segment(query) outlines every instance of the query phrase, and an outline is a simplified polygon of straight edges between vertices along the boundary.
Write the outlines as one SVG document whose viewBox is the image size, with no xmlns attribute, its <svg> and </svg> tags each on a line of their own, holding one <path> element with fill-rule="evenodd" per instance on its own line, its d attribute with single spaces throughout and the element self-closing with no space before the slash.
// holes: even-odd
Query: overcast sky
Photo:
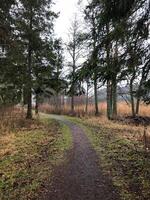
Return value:
<svg viewBox="0 0 150 200">
<path fill-rule="evenodd" d="M 70 26 L 72 16 L 76 13 L 80 12 L 80 7 L 84 6 L 85 5 L 87 0 L 82 0 L 82 3 L 79 7 L 78 5 L 78 1 L 80 0 L 55 0 L 54 3 L 55 1 L 54 11 L 56 12 L 60 12 L 59 18 L 56 20 L 55 27 L 55 33 L 56 33 L 58 37 L 62 37 L 63 41 L 64 40 L 66 39 L 68 30 Z"/>
</svg>

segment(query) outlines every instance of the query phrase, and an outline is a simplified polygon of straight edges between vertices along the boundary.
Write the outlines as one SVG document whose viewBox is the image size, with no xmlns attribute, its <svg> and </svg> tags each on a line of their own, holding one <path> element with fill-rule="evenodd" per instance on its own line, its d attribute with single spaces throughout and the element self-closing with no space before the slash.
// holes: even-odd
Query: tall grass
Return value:
<svg viewBox="0 0 150 200">
<path fill-rule="evenodd" d="M 53 105 L 47 104 L 42 104 L 41 106 L 40 104 L 40 109 L 42 112 L 49 113 L 58 114 L 56 113 L 63 114 L 70 114 L 70 105 L 68 105 L 60 106 L 62 107 L 58 110 L 55 109 L 57 108 Z M 85 111 L 85 105 L 83 104 L 81 105 L 76 105 L 75 108 L 75 115 L 78 116 L 83 116 L 87 115 L 89 116 L 93 116 L 95 112 L 95 109 L 94 104 L 89 104 L 88 108 L 88 112 L 86 114 Z M 131 115 L 131 107 L 125 103 L 123 102 L 119 102 L 118 105 L 118 115 L 121 116 L 126 116 Z M 140 106 L 140 110 L 139 115 L 144 116 L 150 116 L 150 105 L 141 104 Z M 107 106 L 106 102 L 101 102 L 103 103 L 99 103 L 99 110 L 101 115 L 106 115 Z"/>
<path fill-rule="evenodd" d="M 24 112 L 22 108 L 13 106 L 0 106 L 0 134 L 3 134 L 11 132 L 11 131 L 20 126 L 22 126 L 23 121 L 24 117 Z"/>
</svg>

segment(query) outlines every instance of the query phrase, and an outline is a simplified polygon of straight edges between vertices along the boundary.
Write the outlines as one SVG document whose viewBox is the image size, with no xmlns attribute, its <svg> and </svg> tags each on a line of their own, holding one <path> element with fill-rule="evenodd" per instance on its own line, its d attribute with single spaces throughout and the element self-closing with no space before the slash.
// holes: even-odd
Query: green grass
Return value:
<svg viewBox="0 0 150 200">
<path fill-rule="evenodd" d="M 72 140 L 69 128 L 64 125 L 60 124 L 54 120 L 49 119 L 48 116 L 43 116 L 40 121 L 34 120 L 32 128 L 23 130 L 16 131 L 7 135 L 0 135 L 0 200 L 13 200 L 20 199 L 18 200 L 34 199 L 38 198 L 38 195 L 41 195 L 41 191 L 43 192 L 48 188 L 44 187 L 49 184 L 52 173 L 54 168 L 63 162 L 67 162 L 65 155 L 65 152 L 70 149 L 72 144 Z"/>
<path fill-rule="evenodd" d="M 112 179 L 113 183 L 119 191 L 121 196 L 122 200 L 150 200 L 150 157 L 149 153 L 145 152 L 144 148 L 140 141 L 136 140 L 135 141 L 130 139 L 130 134 L 134 136 L 134 132 L 127 133 L 129 137 L 124 137 L 125 133 L 121 124 L 114 124 L 116 123 L 110 125 L 111 122 L 108 121 L 104 123 L 95 123 L 95 125 L 89 123 L 88 119 L 80 119 L 67 117 L 68 119 L 73 121 L 82 127 L 85 131 L 90 141 L 96 151 L 99 158 L 99 165 L 105 175 L 110 177 Z"/>
</svg>

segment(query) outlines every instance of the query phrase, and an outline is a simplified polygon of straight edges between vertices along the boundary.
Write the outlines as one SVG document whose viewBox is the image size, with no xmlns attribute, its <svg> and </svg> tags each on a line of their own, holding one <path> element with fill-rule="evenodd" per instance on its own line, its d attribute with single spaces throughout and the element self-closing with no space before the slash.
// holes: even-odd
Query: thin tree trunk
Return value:
<svg viewBox="0 0 150 200">
<path fill-rule="evenodd" d="M 112 118 L 115 119 L 117 118 L 117 71 L 115 70 L 113 70 L 112 83 Z M 119 66 L 118 65 L 118 42 L 116 41 L 115 49 L 115 53 L 114 58 L 116 62 L 116 70 Z"/>
<path fill-rule="evenodd" d="M 39 113 L 39 99 L 38 94 L 36 94 L 36 98 L 35 107 L 35 114 L 38 115 Z"/>
<path fill-rule="evenodd" d="M 95 116 L 98 116 L 99 114 L 98 101 L 98 97 L 97 84 L 97 78 L 95 73 L 94 82 L 94 89 L 95 103 Z"/>
<path fill-rule="evenodd" d="M 112 92 L 111 81 L 107 81 L 107 116 L 110 121 L 112 118 Z"/>
<path fill-rule="evenodd" d="M 86 99 L 86 106 L 85 111 L 87 115 L 88 112 L 88 108 L 89 98 L 88 100 L 89 96 L 89 84 L 87 80 L 87 86 Z"/>
<path fill-rule="evenodd" d="M 107 65 L 107 69 L 109 77 L 107 80 L 107 116 L 110 121 L 112 118 L 112 102 L 113 104 L 112 99 L 112 85 L 111 78 L 110 78 L 112 74 L 110 74 L 110 72 L 109 68 L 111 67 L 110 56 L 111 43 L 109 42 L 107 42 L 106 47 L 107 60 L 106 58 Z M 107 36 L 109 35 L 110 31 L 110 26 L 109 22 L 106 26 Z"/>
<path fill-rule="evenodd" d="M 75 64 L 75 54 L 74 52 L 73 63 L 73 72 L 72 77 L 73 75 L 72 89 L 71 103 L 71 111 L 73 115 L 74 113 L 74 102 L 75 88 L 75 67 L 76 69 Z"/>
<path fill-rule="evenodd" d="M 132 115 L 134 118 L 136 114 L 135 113 L 135 105 L 133 93 L 133 79 L 131 79 L 130 86 L 130 90 L 131 104 L 132 111 Z"/>
<path fill-rule="evenodd" d="M 140 114 L 139 113 L 140 104 L 141 98 L 142 87 L 144 82 L 147 78 L 149 71 L 149 67 L 147 67 L 147 63 L 143 68 L 142 73 L 142 75 L 139 85 L 137 96 L 136 111 L 136 115 Z"/>
<path fill-rule="evenodd" d="M 74 112 L 74 96 L 72 96 L 71 99 L 71 111 L 73 115 Z"/>
<path fill-rule="evenodd" d="M 141 98 L 139 97 L 137 98 L 136 109 L 136 115 L 140 114 L 139 113 L 140 106 L 140 102 Z"/>
<path fill-rule="evenodd" d="M 59 93 L 57 94 L 56 95 L 56 111 L 59 115 L 60 114 L 62 105 L 61 104 L 61 97 Z"/>
<path fill-rule="evenodd" d="M 32 119 L 32 85 L 31 87 L 32 83 L 31 70 L 31 64 L 32 58 L 31 60 L 32 52 L 30 48 L 29 46 L 28 57 L 28 81 L 27 86 L 28 84 L 27 93 L 27 114 L 26 118 L 28 119 Z"/>
<path fill-rule="evenodd" d="M 117 118 L 117 87 L 116 76 L 112 83 L 112 118 L 115 119 Z"/>
<path fill-rule="evenodd" d="M 56 113 L 58 114 L 59 101 L 58 99 L 58 97 L 59 99 L 58 94 L 56 94 L 55 99 L 55 105 Z"/>
<path fill-rule="evenodd" d="M 27 110 L 27 114 L 26 118 L 28 119 L 32 119 L 32 68 L 31 70 L 32 66 L 31 68 L 32 62 L 32 53 L 31 42 L 31 38 L 29 38 L 28 51 L 28 59 L 27 57 L 28 61 L 28 77 L 27 82 L 28 80 L 27 87 L 28 85 L 27 90 L 27 105 L 28 103 Z M 33 17 L 32 14 L 32 9 L 31 7 L 31 11 L 30 15 L 31 13 L 30 22 L 30 30 L 32 30 Z"/>
<path fill-rule="evenodd" d="M 62 105 L 64 108 L 65 104 L 65 98 L 63 94 L 62 99 Z"/>
</svg>

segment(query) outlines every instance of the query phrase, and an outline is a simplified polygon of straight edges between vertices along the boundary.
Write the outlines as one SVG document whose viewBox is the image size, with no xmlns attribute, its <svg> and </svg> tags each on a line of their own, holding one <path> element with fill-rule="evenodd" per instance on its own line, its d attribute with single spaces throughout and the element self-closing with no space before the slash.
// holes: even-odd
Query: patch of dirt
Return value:
<svg viewBox="0 0 150 200">
<path fill-rule="evenodd" d="M 141 116 L 131 117 L 133 116 L 127 116 L 125 119 L 129 121 L 129 122 L 134 124 L 137 125 L 143 125 L 147 126 L 150 125 L 150 117 L 146 117 L 145 115 L 145 117 Z"/>
<path fill-rule="evenodd" d="M 76 125 L 70 122 L 62 118 L 64 117 L 59 117 L 59 119 L 69 126 L 72 132 L 73 140 L 73 149 L 69 152 L 68 157 L 68 163 L 63 165 L 59 167 L 54 171 L 54 175 L 51 184 L 47 190 L 49 191 L 39 199 L 43 200 L 119 200 L 119 195 L 115 187 L 113 187 L 111 179 L 108 177 L 104 176 L 102 172 L 98 163 L 98 158 L 88 139 L 83 130 Z"/>
<path fill-rule="evenodd" d="M 144 116 L 134 116 L 136 117 L 130 116 L 127 116 L 123 117 L 119 117 L 113 121 L 116 121 L 117 123 L 120 122 L 124 124 L 131 124 L 132 126 L 132 124 L 137 126 L 141 125 L 145 126 L 149 126 L 150 124 L 150 117 Z"/>
</svg>

